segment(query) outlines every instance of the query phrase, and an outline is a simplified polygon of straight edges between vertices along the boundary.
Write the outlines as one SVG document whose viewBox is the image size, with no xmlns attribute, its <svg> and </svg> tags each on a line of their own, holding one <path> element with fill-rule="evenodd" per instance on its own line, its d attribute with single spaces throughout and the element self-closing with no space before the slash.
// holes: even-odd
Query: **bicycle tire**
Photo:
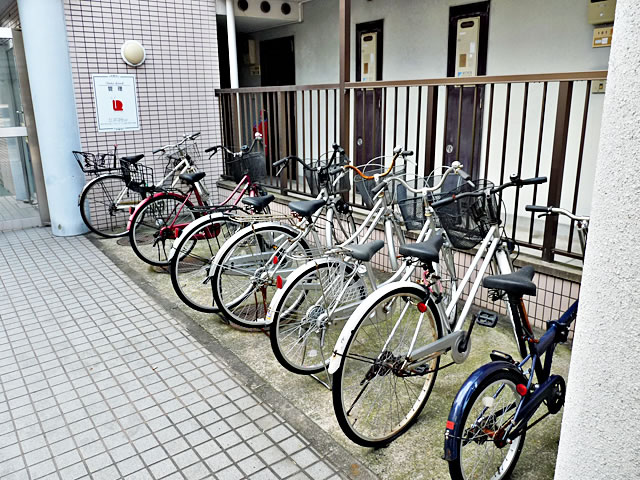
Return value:
<svg viewBox="0 0 640 480">
<path fill-rule="evenodd" d="M 413 303 L 422 302 L 427 307 L 418 334 L 417 347 L 428 343 L 420 340 L 434 341 L 441 337 L 442 331 L 438 310 L 420 285 L 391 284 L 373 293 L 354 313 L 359 319 L 347 342 L 337 370 L 334 374 L 332 394 L 334 409 L 339 425 L 347 437 L 359 445 L 366 447 L 381 447 L 387 445 L 404 433 L 416 421 L 427 401 L 434 385 L 440 360 L 439 356 L 432 360 L 427 367 L 430 372 L 422 376 L 401 376 L 405 371 L 399 369 L 397 375 L 388 365 L 401 365 L 402 358 L 406 356 L 421 314 Z M 395 318 L 395 312 L 408 314 Z M 385 389 L 393 401 L 384 397 Z M 406 393 L 408 399 L 399 398 Z"/>
<path fill-rule="evenodd" d="M 130 221 L 129 238 L 132 249 L 141 260 L 153 266 L 167 266 L 169 262 L 169 256 L 170 248 L 167 248 L 167 241 L 173 241 L 177 236 L 172 224 L 183 225 L 187 224 L 196 219 L 196 213 L 192 210 L 193 204 L 182 194 L 167 192 L 163 192 L 155 195 L 133 213 Z"/>
<path fill-rule="evenodd" d="M 356 308 L 367 297 L 368 291 L 366 284 L 357 272 L 348 280 L 344 277 L 353 273 L 354 266 L 336 258 L 311 260 L 303 265 L 291 274 L 281 291 L 273 298 L 269 310 L 271 316 L 270 335 L 271 346 L 276 358 L 282 366 L 293 373 L 306 375 L 321 372 L 329 362 L 333 348 L 345 323 Z"/>
<path fill-rule="evenodd" d="M 228 217 L 218 214 L 213 214 L 200 219 L 198 226 L 183 233 L 175 241 L 172 249 L 169 267 L 172 284 L 177 295 L 186 305 L 195 310 L 207 313 L 214 313 L 218 311 L 213 298 L 212 289 L 207 280 L 213 259 L 221 247 L 242 225 Z"/>
<path fill-rule="evenodd" d="M 513 394 L 513 402 L 517 405 L 521 397 L 516 390 L 516 385 L 523 382 L 523 376 L 511 370 L 500 370 L 492 373 L 474 387 L 468 402 L 462 412 L 461 418 L 451 420 L 456 424 L 464 425 L 462 438 L 454 440 L 458 443 L 458 454 L 457 458 L 448 462 L 452 480 L 480 480 L 484 479 L 499 480 L 509 478 L 516 465 L 522 450 L 526 436 L 526 430 L 511 443 L 499 448 L 493 441 L 487 440 L 487 422 L 491 422 L 490 432 L 496 431 L 495 427 L 509 420 L 502 418 L 499 423 L 488 411 L 496 411 L 496 405 L 506 405 L 495 401 L 505 393 L 505 402 L 511 402 L 509 396 Z M 504 452 L 504 458 L 497 467 L 484 466 L 479 469 L 486 476 L 470 475 L 470 468 L 466 467 L 466 459 L 471 457 L 473 446 L 479 446 L 480 453 L 492 463 L 499 459 L 500 454 Z M 476 426 L 467 427 L 467 420 L 474 417 L 483 419 L 485 423 L 483 429 Z M 472 415 L 476 406 L 481 408 L 481 414 Z M 489 396 L 483 394 L 492 392 L 501 388 L 501 390 L 493 395 Z M 472 461 L 474 472 L 480 461 Z M 470 438 L 463 438 L 468 435 L 475 435 Z M 495 445 L 493 449 L 489 448 L 491 444 Z M 512 410 L 508 410 L 501 415 L 504 415 Z M 503 406 L 501 410 L 507 408 Z"/>
<path fill-rule="evenodd" d="M 275 291 L 275 278 L 268 278 L 265 285 L 261 276 L 263 272 L 268 272 L 268 268 L 272 263 L 273 252 L 286 241 L 295 238 L 299 235 L 298 230 L 283 224 L 269 223 L 262 223 L 245 227 L 239 231 L 223 245 L 214 259 L 211 272 L 211 278 L 214 300 L 221 314 L 233 324 L 249 329 L 262 328 L 268 324 L 267 315 L 267 307 Z M 285 281 L 287 275 L 304 262 L 289 258 L 279 259 L 278 273 Z M 296 251 L 297 256 L 306 257 L 307 261 L 312 258 L 308 243 L 302 238 Z M 238 279 L 234 283 L 234 276 Z"/>
<path fill-rule="evenodd" d="M 94 233 L 106 238 L 119 238 L 127 235 L 127 224 L 130 215 L 129 208 L 137 206 L 142 199 L 141 195 L 126 188 L 127 184 L 123 176 L 114 174 L 100 175 L 88 183 L 83 190 L 79 199 L 79 205 L 81 217 L 87 227 Z M 123 198 L 116 206 L 116 201 L 122 192 Z"/>
</svg>

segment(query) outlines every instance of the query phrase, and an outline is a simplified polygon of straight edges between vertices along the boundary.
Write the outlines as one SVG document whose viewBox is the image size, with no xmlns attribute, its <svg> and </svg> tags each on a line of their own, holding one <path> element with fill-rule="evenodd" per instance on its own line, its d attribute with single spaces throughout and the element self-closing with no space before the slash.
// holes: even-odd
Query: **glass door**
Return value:
<svg viewBox="0 0 640 480">
<path fill-rule="evenodd" d="M 22 51 L 16 52 L 12 29 L 0 29 L 0 230 L 22 228 L 40 225 L 40 216 L 37 208 L 38 199 L 27 126 L 25 120 L 25 109 L 23 105 L 24 92 L 21 92 L 21 77 L 26 78 L 26 69 L 19 71 L 24 62 L 16 61 L 16 53 L 24 55 Z M 19 37 L 19 47 L 21 47 L 21 37 Z"/>
</svg>

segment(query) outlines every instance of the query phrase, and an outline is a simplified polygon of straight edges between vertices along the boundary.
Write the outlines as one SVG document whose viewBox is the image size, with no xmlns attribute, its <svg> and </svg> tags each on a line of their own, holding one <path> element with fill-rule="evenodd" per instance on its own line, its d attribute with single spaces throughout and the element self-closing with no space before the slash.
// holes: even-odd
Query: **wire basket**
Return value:
<svg viewBox="0 0 640 480">
<path fill-rule="evenodd" d="M 403 219 L 406 229 L 420 231 L 423 227 L 426 221 L 426 211 L 427 205 L 441 198 L 442 194 L 438 191 L 428 192 L 426 197 L 419 193 L 410 192 L 403 184 L 399 184 L 396 188 L 396 201 Z M 422 177 L 406 178 L 405 180 L 411 187 L 416 188 L 432 187 L 440 182 L 442 176 L 436 175 L 431 175 L 426 178 Z"/>
<path fill-rule="evenodd" d="M 115 153 L 98 154 L 98 155 L 88 152 L 72 151 L 78 164 L 85 174 L 92 175 L 97 175 L 101 173 L 118 169 L 117 165 Z"/>
<path fill-rule="evenodd" d="M 370 209 L 374 206 L 376 201 L 372 191 L 376 184 L 375 179 L 365 179 L 358 174 L 354 172 L 354 185 L 358 194 L 361 196 L 364 206 Z M 369 163 L 364 166 L 358 167 L 365 175 L 370 176 L 383 173 L 387 171 L 388 167 L 374 163 Z M 384 191 L 392 198 L 396 198 L 398 182 L 390 182 Z M 389 173 L 389 176 L 399 176 L 403 178 L 406 172 L 406 167 L 395 165 L 393 171 Z"/>
<path fill-rule="evenodd" d="M 489 192 L 494 186 L 492 182 L 485 180 L 474 180 L 475 188 L 466 183 L 462 184 L 457 188 L 442 195 L 443 198 L 472 191 L 484 191 L 485 195 L 464 197 L 442 206 L 433 208 L 451 243 L 455 248 L 466 250 L 473 248 L 483 240 L 492 225 L 500 222 L 500 212 L 495 194 Z"/>
<path fill-rule="evenodd" d="M 227 153 L 227 159 L 228 173 L 230 174 L 234 181 L 239 183 L 245 175 L 248 175 L 253 183 L 260 182 L 266 182 L 267 178 L 267 174 L 266 161 L 264 153 L 259 151 L 251 151 L 247 152 L 243 152 L 240 157 L 235 157 Z"/>
<path fill-rule="evenodd" d="M 143 194 L 154 186 L 153 170 L 145 165 L 138 163 L 133 163 L 124 159 L 120 159 L 121 169 L 126 185 L 128 189 L 138 193 Z"/>
<path fill-rule="evenodd" d="M 340 155 L 331 165 L 327 165 L 328 163 L 327 155 L 318 159 L 313 159 L 305 162 L 304 175 L 312 196 L 317 196 L 324 186 L 330 195 L 340 193 L 344 193 L 350 191 L 350 183 L 348 174 L 343 176 L 334 187 L 333 183 L 340 173 L 332 174 L 328 171 L 338 166 L 343 166 L 348 164 L 348 159 L 346 155 Z"/>
<path fill-rule="evenodd" d="M 191 165 L 195 165 L 200 159 L 200 154 L 199 149 L 196 143 L 192 142 L 170 151 L 166 151 L 161 154 L 159 162 L 165 165 L 162 187 L 166 189 L 171 188 L 180 172 L 183 171 L 183 168 L 177 169 L 175 168 L 184 160 Z M 184 183 L 181 179 L 179 183 L 184 184 Z"/>
</svg>

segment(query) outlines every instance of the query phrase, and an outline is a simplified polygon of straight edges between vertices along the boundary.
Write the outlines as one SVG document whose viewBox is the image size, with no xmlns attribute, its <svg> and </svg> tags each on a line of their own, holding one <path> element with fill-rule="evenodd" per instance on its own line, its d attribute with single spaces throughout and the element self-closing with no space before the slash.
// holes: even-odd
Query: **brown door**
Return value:
<svg viewBox="0 0 640 480">
<path fill-rule="evenodd" d="M 355 145 L 354 154 L 356 164 L 361 165 L 366 163 L 372 158 L 381 154 L 382 127 L 382 89 L 363 88 L 355 89 L 355 123 L 354 127 Z M 356 24 L 356 81 L 363 82 L 382 80 L 382 70 L 383 20 Z"/>
<path fill-rule="evenodd" d="M 454 161 L 460 161 L 472 176 L 479 175 L 481 151 L 484 98 L 485 86 L 447 87 L 447 113 L 444 150 L 444 164 L 450 164 Z M 489 12 L 489 1 L 450 8 L 447 76 L 460 78 L 486 75 L 486 68 Z"/>
</svg>

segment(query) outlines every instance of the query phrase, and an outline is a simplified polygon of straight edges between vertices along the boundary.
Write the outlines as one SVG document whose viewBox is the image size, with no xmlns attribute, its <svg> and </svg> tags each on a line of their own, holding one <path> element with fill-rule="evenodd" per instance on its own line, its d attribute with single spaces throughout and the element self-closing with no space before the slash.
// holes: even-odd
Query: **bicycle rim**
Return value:
<svg viewBox="0 0 640 480">
<path fill-rule="evenodd" d="M 227 218 L 217 218 L 206 223 L 180 241 L 171 260 L 171 278 L 174 289 L 179 298 L 192 309 L 204 312 L 214 312 L 218 310 L 214 303 L 211 285 L 208 280 L 210 269 L 213 259 L 223 244 L 240 228 L 240 224 Z"/>
<path fill-rule="evenodd" d="M 184 198 L 171 196 L 161 196 L 153 199 L 139 210 L 133 218 L 129 234 L 132 247 L 139 258 L 148 263 L 155 266 L 169 265 L 169 256 L 171 245 L 175 237 L 175 228 L 182 228 L 195 219 L 195 215 L 187 205 L 183 204 Z M 193 248 L 196 241 L 192 241 L 183 248 Z"/>
<path fill-rule="evenodd" d="M 417 418 L 428 398 L 436 378 L 436 371 L 420 376 L 404 376 L 409 372 L 402 368 L 414 336 L 417 330 L 416 348 L 431 343 L 440 337 L 440 329 L 437 311 L 429 304 L 426 312 L 421 313 L 417 305 L 423 302 L 424 294 L 419 287 L 415 289 L 391 291 L 368 309 L 349 339 L 341 364 L 334 378 L 334 406 L 340 425 L 347 436 L 355 442 L 364 446 L 384 446 L 403 433 Z M 439 364 L 439 356 L 426 363 L 426 370 L 436 370 Z"/>
<path fill-rule="evenodd" d="M 292 249 L 291 256 L 279 258 L 274 262 L 274 253 L 291 247 L 291 241 L 297 234 L 286 228 L 270 227 L 250 231 L 228 248 L 220 260 L 218 265 L 214 265 L 214 273 L 212 277 L 215 303 L 228 320 L 238 325 L 249 328 L 261 328 L 266 325 L 267 308 L 276 290 L 276 279 L 278 275 L 285 281 L 288 275 L 300 265 L 308 260 L 310 255 L 307 244 L 302 240 Z"/>
<path fill-rule="evenodd" d="M 367 297 L 367 286 L 359 275 L 352 276 L 353 266 L 341 261 L 317 262 L 313 261 L 297 278 L 290 280 L 285 287 L 286 291 L 278 305 L 271 309 L 273 317 L 270 335 L 272 347 L 276 357 L 284 367 L 295 373 L 304 374 L 316 373 L 322 370 L 328 362 L 343 326 L 357 307 Z"/>
<path fill-rule="evenodd" d="M 490 377 L 488 384 L 479 388 L 478 394 L 473 396 L 465 411 L 463 422 L 464 426 L 460 446 L 458 459 L 451 463 L 452 471 L 457 478 L 468 480 L 497 480 L 507 478 L 515 466 L 524 442 L 524 434 L 514 439 L 512 443 L 499 448 L 494 440 L 493 434 L 510 421 L 521 398 L 516 390 L 517 378 L 512 372 L 500 372 Z"/>
<path fill-rule="evenodd" d="M 80 202 L 81 217 L 91 231 L 106 238 L 117 238 L 127 234 L 127 224 L 129 217 L 129 208 L 137 205 L 141 199 L 140 195 L 126 188 L 126 183 L 123 177 L 118 175 L 103 175 L 96 180 L 83 192 Z"/>
</svg>

